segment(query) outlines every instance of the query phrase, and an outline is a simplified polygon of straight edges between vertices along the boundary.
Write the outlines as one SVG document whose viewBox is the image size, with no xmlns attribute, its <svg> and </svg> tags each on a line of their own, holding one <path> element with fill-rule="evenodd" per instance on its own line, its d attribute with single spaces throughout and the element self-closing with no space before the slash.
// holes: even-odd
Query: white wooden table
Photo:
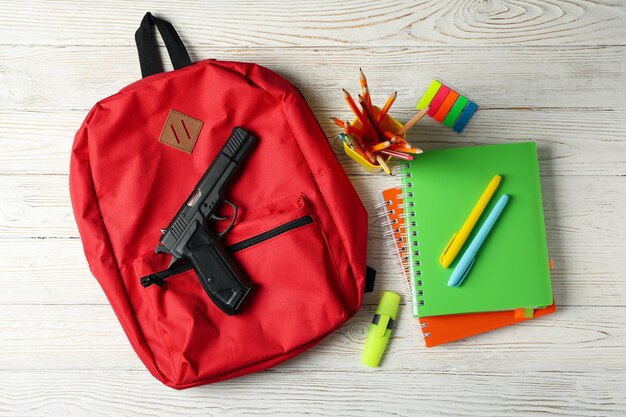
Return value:
<svg viewBox="0 0 626 417">
<path fill-rule="evenodd" d="M 484 1 L 421 1 L 265 2 L 34 1 L 1 1 L 0 27 L 0 416 L 191 415 L 238 416 L 244 415 L 457 416 L 549 415 L 626 416 L 626 5 L 618 0 Z M 102 292 L 88 270 L 72 214 L 68 192 L 68 162 L 73 135 L 92 104 L 140 77 L 133 34 L 147 9 L 174 22 L 195 60 L 209 58 L 258 62 L 282 74 L 301 88 L 332 143 L 339 130 L 328 121 L 329 116 L 349 117 L 340 88 L 357 90 L 359 65 L 366 71 L 375 101 L 380 103 L 395 89 L 400 93 L 392 112 L 400 121 L 411 117 L 416 101 L 434 77 L 446 80 L 482 105 L 464 137 L 427 118 L 409 137 L 426 149 L 533 139 L 538 141 L 549 251 L 556 265 L 552 281 L 559 311 L 552 316 L 427 350 L 406 303 L 401 308 L 398 327 L 382 366 L 372 370 L 359 364 L 367 327 L 383 288 L 407 294 L 392 257 L 386 254 L 373 209 L 379 190 L 397 184 L 398 178 L 368 175 L 335 149 L 371 214 L 369 262 L 379 270 L 376 292 L 367 296 L 361 313 L 315 348 L 269 371 L 181 392 L 166 388 L 151 377 L 134 354 Z"/>
</svg>

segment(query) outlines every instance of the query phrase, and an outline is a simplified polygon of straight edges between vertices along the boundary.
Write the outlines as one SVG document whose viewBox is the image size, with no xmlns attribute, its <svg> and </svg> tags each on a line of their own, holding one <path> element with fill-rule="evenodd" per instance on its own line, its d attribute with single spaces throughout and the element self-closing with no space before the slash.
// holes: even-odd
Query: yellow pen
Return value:
<svg viewBox="0 0 626 417">
<path fill-rule="evenodd" d="M 455 233 L 447 245 L 440 257 L 440 263 L 444 268 L 448 268 L 462 247 L 485 208 L 495 192 L 501 180 L 501 175 L 496 175 L 490 182 L 461 228 L 459 232 Z"/>
</svg>

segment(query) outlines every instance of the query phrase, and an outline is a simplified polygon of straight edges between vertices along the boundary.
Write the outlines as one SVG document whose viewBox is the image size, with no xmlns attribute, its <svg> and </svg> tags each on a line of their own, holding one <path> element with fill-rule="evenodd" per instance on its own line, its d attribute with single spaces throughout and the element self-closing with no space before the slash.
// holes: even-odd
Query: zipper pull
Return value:
<svg viewBox="0 0 626 417">
<path fill-rule="evenodd" d="M 165 277 L 160 276 L 159 273 L 155 273 L 157 274 L 152 274 L 142 277 L 140 281 L 142 286 L 145 288 L 147 288 L 154 284 L 158 285 L 161 289 L 164 289 L 164 285 L 165 285 L 164 281 Z"/>
<path fill-rule="evenodd" d="M 173 257 L 173 262 L 167 269 L 157 272 L 150 274 L 140 278 L 140 282 L 143 287 L 147 288 L 154 284 L 158 285 L 162 289 L 166 290 L 169 286 L 168 282 L 164 280 L 170 277 L 192 269 L 191 265 L 187 263 L 181 262 L 180 259 Z"/>
</svg>

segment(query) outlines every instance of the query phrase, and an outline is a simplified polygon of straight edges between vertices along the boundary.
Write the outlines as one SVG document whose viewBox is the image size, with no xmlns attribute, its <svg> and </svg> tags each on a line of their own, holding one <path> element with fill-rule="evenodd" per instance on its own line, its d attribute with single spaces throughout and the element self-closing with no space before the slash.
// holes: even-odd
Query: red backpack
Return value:
<svg viewBox="0 0 626 417">
<path fill-rule="evenodd" d="M 70 163 L 70 190 L 74 212 L 91 271 L 101 285 L 135 351 L 151 373 L 168 386 L 180 389 L 222 380 L 269 368 L 310 348 L 356 313 L 361 305 L 366 272 L 367 213 L 302 95 L 293 85 L 270 70 L 254 64 L 208 60 L 192 64 L 182 42 L 170 23 L 146 14 L 136 35 L 143 78 L 93 106 L 76 135 Z M 241 126 L 259 140 L 226 190 L 225 197 L 239 208 L 234 226 L 219 240 L 253 286 L 239 311 L 231 316 L 224 314 L 208 296 L 191 267 L 168 268 L 172 256 L 154 252 L 161 236 L 160 228 L 167 227 L 225 143 L 235 126 Z M 176 70 L 162 73 L 150 35 L 150 25 L 157 25 Z"/>
</svg>

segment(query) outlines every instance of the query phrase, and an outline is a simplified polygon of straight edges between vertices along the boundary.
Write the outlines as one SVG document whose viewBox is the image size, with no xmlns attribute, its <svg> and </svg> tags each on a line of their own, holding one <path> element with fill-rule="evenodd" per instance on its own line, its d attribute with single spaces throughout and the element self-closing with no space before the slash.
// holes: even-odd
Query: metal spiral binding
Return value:
<svg viewBox="0 0 626 417">
<path fill-rule="evenodd" d="M 387 206 L 391 204 L 391 201 L 389 200 L 385 200 L 387 201 L 381 202 L 375 205 L 375 209 L 378 210 L 380 210 Z M 384 210 L 383 212 L 379 214 L 385 215 L 385 214 Z"/>
<path fill-rule="evenodd" d="M 413 262 L 412 266 L 415 283 L 416 291 L 416 305 L 419 307 L 424 305 L 422 283 L 422 279 L 415 279 L 422 276 L 420 268 L 422 262 L 418 259 L 421 253 L 416 248 L 419 244 L 415 239 L 418 235 L 416 230 L 417 224 L 415 220 L 415 211 L 410 209 L 415 208 L 415 204 L 411 201 L 404 203 L 403 206 L 405 210 L 407 220 L 406 221 L 410 227 L 410 238 L 406 238 L 409 242 L 412 240 L 413 244 L 408 243 L 408 248 L 413 251 L 412 256 Z M 405 187 L 403 189 L 402 197 L 404 201 L 415 196 L 412 190 L 413 185 L 411 173 L 403 171 L 411 165 L 409 163 L 403 162 L 398 167 L 400 170 L 400 175 L 404 176 Z M 428 337 L 431 333 L 423 331 L 424 337 Z M 426 323 L 424 323 L 422 327 L 426 327 Z"/>
<path fill-rule="evenodd" d="M 387 201 L 377 203 L 374 207 L 376 211 L 382 211 L 376 216 L 379 216 L 380 217 L 385 215 L 386 213 L 383 209 L 383 211 L 380 210 L 392 203 L 390 200 L 385 200 Z M 399 186 L 396 187 L 392 187 L 395 189 L 401 190 L 403 188 Z M 394 167 L 395 170 L 398 167 Z"/>
<path fill-rule="evenodd" d="M 404 277 L 408 277 L 409 272 L 409 268 L 404 266 L 405 263 L 408 258 L 407 250 L 405 246 L 400 247 L 404 240 L 403 236 L 405 233 L 406 224 L 398 224 L 398 220 L 396 219 L 391 220 L 391 215 L 396 214 L 394 210 L 387 207 L 392 205 L 392 201 L 388 200 L 380 203 L 375 206 L 378 211 L 377 217 L 383 220 L 379 222 L 380 226 L 384 228 L 383 234 L 386 246 L 390 247 L 392 253 L 395 257 L 397 265 Z M 399 191 L 401 191 L 402 187 L 394 187 Z M 396 237 L 399 233 L 401 236 L 397 238 Z"/>
<path fill-rule="evenodd" d="M 399 176 L 403 175 L 403 169 L 408 167 L 410 163 L 406 162 L 402 162 L 391 169 L 393 175 L 397 175 Z"/>
<path fill-rule="evenodd" d="M 388 227 L 392 225 L 394 225 L 398 223 L 397 219 L 392 219 L 394 220 L 386 220 L 380 223 L 381 226 L 384 227 Z"/>
<path fill-rule="evenodd" d="M 398 233 L 402 233 L 402 229 L 405 229 L 406 226 L 404 225 L 399 225 L 395 228 L 391 229 L 389 229 L 383 232 L 383 236 L 388 237 L 393 236 L 393 235 Z"/>
</svg>

